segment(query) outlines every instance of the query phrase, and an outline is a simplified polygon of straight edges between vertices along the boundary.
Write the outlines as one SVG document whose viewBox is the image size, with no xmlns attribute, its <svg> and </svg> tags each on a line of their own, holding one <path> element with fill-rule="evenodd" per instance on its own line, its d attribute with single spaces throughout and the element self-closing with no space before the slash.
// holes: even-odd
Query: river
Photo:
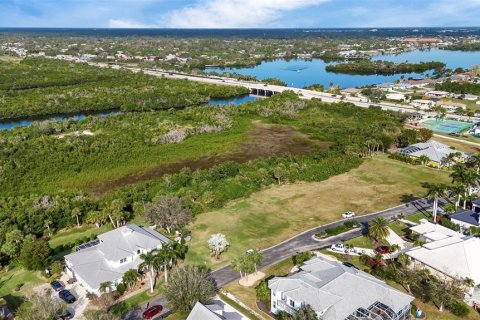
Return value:
<svg viewBox="0 0 480 320">
<path fill-rule="evenodd" d="M 32 125 L 35 121 L 47 121 L 52 122 L 56 121 L 73 120 L 77 121 L 84 120 L 87 116 L 98 117 L 104 117 L 108 116 L 119 115 L 124 113 L 118 110 L 112 110 L 105 112 L 93 112 L 89 114 L 78 114 L 49 116 L 45 116 L 29 118 L 18 120 L 6 121 L 0 122 L 0 130 L 9 130 L 18 127 L 23 127 Z M 257 97 L 248 95 L 227 99 L 213 99 L 208 102 L 209 105 L 238 105 L 247 102 L 251 101 L 255 101 Z"/>
<path fill-rule="evenodd" d="M 392 82 L 401 78 L 401 74 L 393 75 L 357 75 L 337 74 L 325 71 L 326 63 L 320 59 L 305 60 L 301 59 L 284 60 L 283 58 L 271 61 L 264 61 L 259 65 L 252 68 L 229 68 L 225 69 L 215 68 L 210 68 L 206 71 L 214 71 L 220 73 L 224 71 L 247 75 L 256 76 L 258 80 L 272 77 L 277 78 L 285 82 L 291 87 L 301 88 L 313 84 L 319 83 L 326 87 L 332 83 L 336 85 L 339 84 L 342 88 L 346 88 L 370 85 L 386 82 Z M 473 65 L 480 64 L 480 52 L 447 51 L 445 50 L 432 49 L 428 50 L 418 50 L 406 52 L 395 55 L 381 55 L 371 58 L 374 60 L 384 60 L 396 62 L 403 62 L 440 61 L 446 63 L 447 67 L 453 69 L 460 67 L 465 68 L 469 68 Z M 409 74 L 403 74 L 404 78 L 412 77 L 417 78 L 424 76 L 421 74 L 411 73 Z"/>
</svg>

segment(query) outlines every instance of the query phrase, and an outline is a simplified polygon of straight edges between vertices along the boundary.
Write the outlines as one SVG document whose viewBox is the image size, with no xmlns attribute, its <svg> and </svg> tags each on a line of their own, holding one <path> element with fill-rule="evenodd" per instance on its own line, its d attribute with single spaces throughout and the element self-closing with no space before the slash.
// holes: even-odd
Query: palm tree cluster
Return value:
<svg viewBox="0 0 480 320">
<path fill-rule="evenodd" d="M 147 272 L 149 278 L 150 288 L 150 293 L 154 292 L 155 283 L 158 273 L 162 270 L 164 271 L 165 285 L 168 285 L 168 270 L 172 268 L 176 264 L 179 259 L 184 259 L 188 248 L 187 247 L 183 239 L 180 241 L 174 241 L 163 244 L 161 248 L 140 255 L 140 257 L 143 261 L 138 268 Z"/>
<path fill-rule="evenodd" d="M 256 249 L 254 250 L 245 252 L 245 253 L 238 257 L 232 260 L 231 264 L 233 269 L 234 270 L 240 273 L 241 278 L 246 277 L 248 280 L 248 275 L 254 272 L 257 273 L 257 266 L 263 262 L 263 254 Z"/>
</svg>

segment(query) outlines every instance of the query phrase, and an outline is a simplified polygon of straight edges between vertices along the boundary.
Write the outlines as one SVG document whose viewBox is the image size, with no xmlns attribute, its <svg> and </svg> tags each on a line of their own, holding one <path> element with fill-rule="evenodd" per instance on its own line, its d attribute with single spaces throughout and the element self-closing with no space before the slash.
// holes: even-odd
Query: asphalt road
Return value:
<svg viewBox="0 0 480 320">
<path fill-rule="evenodd" d="M 363 225 L 363 229 L 358 229 L 322 240 L 315 240 L 314 235 L 329 228 L 335 227 L 344 223 L 347 220 L 341 220 L 317 227 L 306 231 L 281 243 L 269 248 L 262 250 L 264 257 L 264 261 L 259 267 L 260 269 L 276 263 L 292 256 L 298 253 L 313 250 L 326 248 L 335 243 L 346 241 L 359 236 L 367 231 L 368 222 L 377 217 L 384 217 L 388 219 L 402 214 L 406 216 L 414 214 L 420 211 L 424 211 L 431 208 L 432 204 L 425 198 L 421 198 L 404 204 L 371 214 L 356 217 L 356 220 Z M 211 272 L 211 276 L 215 282 L 218 289 L 222 288 L 240 278 L 239 273 L 235 272 L 229 265 Z M 146 304 L 129 312 L 121 318 L 125 320 L 134 320 L 141 319 L 141 313 L 148 308 Z M 149 307 L 157 304 L 166 305 L 166 300 L 160 297 L 149 302 Z M 170 310 L 166 309 L 162 314 L 166 316 Z M 441 200 L 439 204 L 444 204 L 446 200 Z"/>
<path fill-rule="evenodd" d="M 371 214 L 357 217 L 356 220 L 364 225 L 363 230 L 357 230 L 335 236 L 319 241 L 314 239 L 315 234 L 330 228 L 343 224 L 347 220 L 342 220 L 327 224 L 304 232 L 288 240 L 269 248 L 262 250 L 264 257 L 264 262 L 258 267 L 263 268 L 292 256 L 298 253 L 316 249 L 320 249 L 328 247 L 335 243 L 345 241 L 359 236 L 366 231 L 366 227 L 368 222 L 377 217 L 382 217 L 389 218 L 397 216 L 402 213 L 406 216 L 411 215 L 419 211 L 423 211 L 428 209 L 432 206 L 426 198 L 422 198 L 396 207 L 391 208 Z M 222 288 L 232 282 L 239 279 L 239 274 L 232 270 L 231 266 L 226 266 L 211 273 L 212 278 L 215 280 L 218 288 Z M 443 199 L 441 202 L 444 203 Z"/>
</svg>

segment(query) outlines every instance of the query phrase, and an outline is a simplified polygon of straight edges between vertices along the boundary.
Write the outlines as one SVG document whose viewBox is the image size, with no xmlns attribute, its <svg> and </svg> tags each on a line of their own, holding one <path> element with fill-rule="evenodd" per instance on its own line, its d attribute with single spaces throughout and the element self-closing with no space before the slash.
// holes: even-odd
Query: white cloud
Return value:
<svg viewBox="0 0 480 320">
<path fill-rule="evenodd" d="M 167 15 L 163 15 L 163 21 L 167 27 L 180 28 L 249 28 L 269 26 L 282 16 L 282 13 L 293 10 L 324 3 L 331 0 L 199 0 L 196 4 L 171 12 Z"/>
<path fill-rule="evenodd" d="M 108 24 L 109 28 L 154 28 L 159 26 L 149 24 L 145 24 L 141 22 L 131 19 L 109 19 Z"/>
</svg>

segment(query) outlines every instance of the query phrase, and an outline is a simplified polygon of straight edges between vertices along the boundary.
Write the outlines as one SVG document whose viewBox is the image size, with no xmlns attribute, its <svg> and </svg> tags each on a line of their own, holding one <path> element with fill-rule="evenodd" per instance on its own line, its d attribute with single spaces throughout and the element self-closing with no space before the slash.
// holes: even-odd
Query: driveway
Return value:
<svg viewBox="0 0 480 320">
<path fill-rule="evenodd" d="M 164 308 L 162 312 L 158 317 L 157 317 L 153 319 L 158 319 L 161 317 L 165 317 L 171 314 L 171 312 L 168 307 L 167 304 L 168 304 L 164 297 L 158 297 L 146 303 L 141 306 L 135 308 L 135 309 L 131 310 L 122 316 L 122 320 L 139 320 L 143 319 L 142 317 L 142 313 L 150 307 L 156 305 L 162 305 Z"/>
</svg>

